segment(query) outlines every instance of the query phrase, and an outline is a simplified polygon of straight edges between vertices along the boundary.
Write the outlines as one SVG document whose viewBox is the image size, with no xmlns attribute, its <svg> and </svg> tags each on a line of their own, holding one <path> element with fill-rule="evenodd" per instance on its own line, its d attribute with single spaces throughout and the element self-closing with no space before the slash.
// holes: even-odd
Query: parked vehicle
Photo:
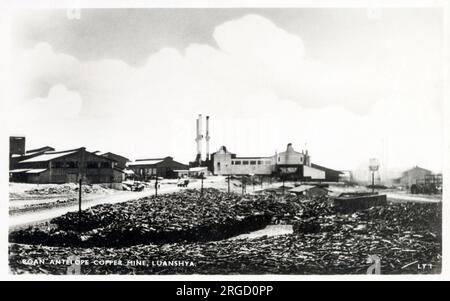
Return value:
<svg viewBox="0 0 450 301">
<path fill-rule="evenodd" d="M 189 183 L 189 180 L 187 179 L 181 179 L 183 180 L 179 180 L 177 184 L 178 187 L 187 187 Z"/>
</svg>

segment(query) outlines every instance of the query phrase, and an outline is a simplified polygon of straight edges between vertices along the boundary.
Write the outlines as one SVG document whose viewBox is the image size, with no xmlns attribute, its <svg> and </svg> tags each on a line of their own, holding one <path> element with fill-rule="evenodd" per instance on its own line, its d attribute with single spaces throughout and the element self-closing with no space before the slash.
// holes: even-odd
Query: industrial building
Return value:
<svg viewBox="0 0 450 301">
<path fill-rule="evenodd" d="M 46 183 L 61 183 L 78 182 L 81 176 L 84 183 L 121 183 L 123 176 L 123 171 L 116 167 L 117 161 L 110 158 L 86 151 L 85 147 L 62 151 L 55 151 L 55 148 L 49 146 L 33 149 L 26 150 L 26 138 L 21 136 L 12 136 L 10 139 L 10 166 L 9 171 L 10 181 L 14 182 L 35 183 L 45 184 Z"/>
<path fill-rule="evenodd" d="M 194 161 L 190 162 L 190 168 L 207 167 L 209 171 L 215 175 L 244 175 L 277 176 L 286 179 L 292 179 L 306 181 L 319 181 L 338 182 L 341 172 L 312 163 L 307 150 L 300 152 L 295 151 L 291 143 L 287 145 L 286 151 L 270 156 L 239 157 L 235 154 L 227 150 L 226 146 L 222 146 L 217 152 L 210 154 L 210 147 L 209 116 L 206 116 L 206 131 L 204 136 L 202 132 L 202 117 L 201 113 L 196 120 L 196 133 L 195 137 L 197 154 Z M 202 142 L 205 138 L 206 146 L 206 153 L 205 160 L 202 159 Z"/>
<path fill-rule="evenodd" d="M 126 166 L 128 162 L 131 162 L 131 160 L 125 157 L 111 152 L 106 152 L 104 153 L 97 151 L 96 150 L 95 154 L 108 158 L 116 162 L 115 165 L 115 167 L 120 169 L 122 170 L 126 169 Z"/>
<path fill-rule="evenodd" d="M 338 182 L 341 172 L 312 163 L 308 151 L 296 152 L 290 142 L 287 146 L 286 151 L 270 156 L 240 157 L 229 151 L 223 146 L 216 152 L 211 155 L 213 170 L 214 175 L 267 175 L 278 176 L 285 179 L 308 181 Z"/>
<path fill-rule="evenodd" d="M 188 165 L 183 164 L 174 160 L 169 156 L 164 158 L 144 159 L 139 159 L 132 162 L 127 163 L 127 167 L 133 171 L 136 179 L 141 180 L 147 180 L 151 179 L 155 177 L 172 178 L 177 178 L 179 175 L 179 170 L 188 170 Z"/>
<path fill-rule="evenodd" d="M 122 180 L 122 171 L 114 167 L 114 161 L 110 159 L 89 152 L 83 147 L 81 148 L 63 151 L 46 151 L 35 156 L 31 157 L 22 156 L 18 162 L 14 164 L 14 168 L 9 171 L 10 175 L 10 181 L 14 182 L 37 183 L 62 183 L 77 182 L 81 177 L 84 183 L 120 183 Z"/>
<path fill-rule="evenodd" d="M 10 146 L 9 165 L 9 169 L 12 169 L 17 162 L 37 156 L 47 151 L 55 151 L 54 147 L 47 146 L 35 149 L 26 150 L 26 138 L 22 136 L 10 136 Z"/>
<path fill-rule="evenodd" d="M 424 179 L 428 176 L 432 175 L 432 171 L 419 167 L 420 166 L 416 166 L 412 168 L 403 172 L 400 178 L 395 179 L 394 182 L 395 183 L 408 188 L 412 186 L 411 185 L 415 184 Z"/>
</svg>

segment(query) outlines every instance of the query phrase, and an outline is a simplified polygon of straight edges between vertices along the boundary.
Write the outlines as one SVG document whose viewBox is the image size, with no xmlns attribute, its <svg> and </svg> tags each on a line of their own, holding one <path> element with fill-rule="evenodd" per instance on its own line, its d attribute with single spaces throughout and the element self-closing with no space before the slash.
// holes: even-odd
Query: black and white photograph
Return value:
<svg viewBox="0 0 450 301">
<path fill-rule="evenodd" d="M 445 1 L 421 1 L 419 5 L 388 5 L 384 2 L 368 1 L 346 6 L 337 1 L 324 5 L 262 6 L 197 5 L 135 6 L 104 1 L 102 7 L 91 7 L 83 1 L 67 1 L 66 6 L 48 7 L 18 6 L 9 11 L 10 48 L 4 123 L 6 131 L 4 145 L 9 145 L 8 186 L 8 269 L 12 275 L 129 275 L 443 275 L 443 248 L 443 208 L 445 168 L 449 152 L 445 143 L 445 97 L 447 53 Z"/>
</svg>

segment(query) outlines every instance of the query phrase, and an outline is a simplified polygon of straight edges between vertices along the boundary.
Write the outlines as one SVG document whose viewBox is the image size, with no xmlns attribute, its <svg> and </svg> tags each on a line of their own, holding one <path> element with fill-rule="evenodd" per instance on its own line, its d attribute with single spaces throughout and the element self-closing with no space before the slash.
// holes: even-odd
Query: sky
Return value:
<svg viewBox="0 0 450 301">
<path fill-rule="evenodd" d="M 284 150 L 290 142 L 296 150 L 308 149 L 314 163 L 341 170 L 352 170 L 361 177 L 367 177 L 369 158 L 379 158 L 384 177 L 393 176 L 400 171 L 417 165 L 439 172 L 442 166 L 443 122 L 442 67 L 443 63 L 442 12 L 439 8 L 381 8 L 375 15 L 358 8 L 232 9 L 191 9 L 81 9 L 80 19 L 69 19 L 65 10 L 21 10 L 16 13 L 12 21 L 13 53 L 10 116 L 22 116 L 9 120 L 9 134 L 27 136 L 27 148 L 50 145 L 60 150 L 84 146 L 91 150 L 111 151 L 133 159 L 173 156 L 175 160 L 186 163 L 195 158 L 195 120 L 198 114 L 210 115 L 211 150 L 215 151 L 222 145 L 240 156 L 268 156 Z"/>
</svg>

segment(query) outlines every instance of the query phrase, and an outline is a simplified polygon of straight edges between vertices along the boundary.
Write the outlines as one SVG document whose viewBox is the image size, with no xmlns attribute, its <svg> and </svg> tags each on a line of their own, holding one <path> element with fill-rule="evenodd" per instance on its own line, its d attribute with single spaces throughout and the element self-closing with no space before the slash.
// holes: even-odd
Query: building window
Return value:
<svg viewBox="0 0 450 301">
<path fill-rule="evenodd" d="M 262 161 L 260 160 L 258 160 L 257 163 L 258 165 L 262 165 Z"/>
<path fill-rule="evenodd" d="M 62 168 L 63 166 L 63 162 L 53 162 L 52 165 L 53 168 Z"/>
<path fill-rule="evenodd" d="M 241 165 L 242 162 L 240 161 L 233 161 L 235 165 Z"/>
<path fill-rule="evenodd" d="M 110 168 L 111 167 L 110 162 L 101 162 L 101 168 Z"/>
<path fill-rule="evenodd" d="M 236 163 L 233 161 L 232 160 L 231 165 L 234 165 Z"/>
<path fill-rule="evenodd" d="M 92 162 L 87 162 L 87 168 L 90 169 L 98 168 L 98 163 L 96 162 L 94 162 L 90 161 Z"/>
<path fill-rule="evenodd" d="M 250 161 L 250 165 L 256 165 L 256 161 L 255 160 L 251 160 L 253 161 Z"/>
<path fill-rule="evenodd" d="M 242 161 L 243 165 L 249 165 L 249 161 Z"/>
<path fill-rule="evenodd" d="M 67 162 L 66 163 L 66 167 L 69 168 L 78 168 L 78 162 L 74 161 L 69 161 Z"/>
</svg>

